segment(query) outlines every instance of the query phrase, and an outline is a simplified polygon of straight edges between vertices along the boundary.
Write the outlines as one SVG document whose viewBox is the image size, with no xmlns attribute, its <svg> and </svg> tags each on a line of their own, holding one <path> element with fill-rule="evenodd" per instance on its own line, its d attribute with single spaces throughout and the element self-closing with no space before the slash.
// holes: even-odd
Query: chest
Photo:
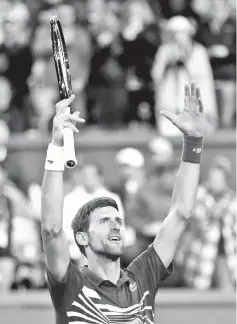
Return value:
<svg viewBox="0 0 237 324">
<path fill-rule="evenodd" d="M 129 322 L 138 323 L 143 323 L 143 317 L 153 320 L 153 311 L 151 305 L 149 305 L 149 292 L 141 293 L 135 283 L 128 283 L 119 287 L 103 284 L 103 286 L 97 287 L 93 287 L 85 284 L 67 313 L 70 320 L 69 322 L 78 321 L 90 321 L 98 323 L 104 323 L 121 322 L 125 323 Z"/>
</svg>

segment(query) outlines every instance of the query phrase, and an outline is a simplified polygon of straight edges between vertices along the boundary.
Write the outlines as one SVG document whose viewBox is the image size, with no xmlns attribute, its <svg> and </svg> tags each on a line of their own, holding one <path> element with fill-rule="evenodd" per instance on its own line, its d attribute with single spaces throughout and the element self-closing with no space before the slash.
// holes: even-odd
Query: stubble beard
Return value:
<svg viewBox="0 0 237 324">
<path fill-rule="evenodd" d="M 98 249 L 94 247 L 97 245 L 93 245 L 93 242 L 90 242 L 89 245 L 90 248 L 93 253 L 100 257 L 110 261 L 116 261 L 122 256 L 124 248 L 124 245 L 121 246 L 121 248 L 114 248 L 106 244 L 103 244 L 103 247 Z"/>
</svg>

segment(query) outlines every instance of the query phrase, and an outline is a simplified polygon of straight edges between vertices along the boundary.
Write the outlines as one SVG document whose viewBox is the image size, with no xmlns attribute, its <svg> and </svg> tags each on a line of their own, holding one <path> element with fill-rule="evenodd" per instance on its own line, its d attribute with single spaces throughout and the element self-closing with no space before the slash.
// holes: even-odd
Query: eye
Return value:
<svg viewBox="0 0 237 324">
<path fill-rule="evenodd" d="M 109 220 L 109 218 L 104 218 L 100 220 L 100 223 L 107 223 Z"/>
<path fill-rule="evenodd" d="M 117 222 L 120 226 L 121 225 L 123 224 L 123 220 L 119 218 L 118 217 Z"/>
</svg>

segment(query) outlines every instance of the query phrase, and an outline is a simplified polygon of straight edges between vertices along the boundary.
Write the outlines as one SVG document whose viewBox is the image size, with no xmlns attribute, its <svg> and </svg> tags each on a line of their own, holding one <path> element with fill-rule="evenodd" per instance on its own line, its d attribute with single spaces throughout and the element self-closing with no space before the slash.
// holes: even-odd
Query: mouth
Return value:
<svg viewBox="0 0 237 324">
<path fill-rule="evenodd" d="M 109 237 L 109 241 L 118 242 L 122 241 L 121 240 L 121 237 L 117 235 L 114 235 Z"/>
</svg>

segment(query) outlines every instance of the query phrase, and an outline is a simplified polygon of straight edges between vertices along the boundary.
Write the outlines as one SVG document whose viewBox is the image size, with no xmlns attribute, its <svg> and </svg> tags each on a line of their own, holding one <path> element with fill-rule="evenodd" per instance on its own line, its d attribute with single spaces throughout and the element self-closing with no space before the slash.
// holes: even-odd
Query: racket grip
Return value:
<svg viewBox="0 0 237 324">
<path fill-rule="evenodd" d="M 74 168 L 77 164 L 77 160 L 75 155 L 75 151 L 74 138 L 73 130 L 69 128 L 64 128 L 63 131 L 64 149 L 65 166 L 68 168 Z"/>
</svg>

